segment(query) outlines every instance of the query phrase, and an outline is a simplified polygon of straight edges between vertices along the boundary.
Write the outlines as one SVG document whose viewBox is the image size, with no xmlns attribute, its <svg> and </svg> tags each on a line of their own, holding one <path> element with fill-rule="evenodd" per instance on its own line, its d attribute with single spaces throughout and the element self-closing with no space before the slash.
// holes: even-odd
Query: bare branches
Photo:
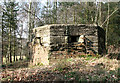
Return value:
<svg viewBox="0 0 120 83">
<path fill-rule="evenodd" d="M 32 13 L 33 12 L 26 10 L 28 9 L 23 8 L 26 12 L 31 13 L 33 15 L 34 15 L 34 13 Z M 35 15 L 35 17 L 40 20 L 41 20 L 36 14 Z"/>
<path fill-rule="evenodd" d="M 107 18 L 100 26 L 102 27 L 107 21 L 118 9 L 117 7 Z"/>
</svg>

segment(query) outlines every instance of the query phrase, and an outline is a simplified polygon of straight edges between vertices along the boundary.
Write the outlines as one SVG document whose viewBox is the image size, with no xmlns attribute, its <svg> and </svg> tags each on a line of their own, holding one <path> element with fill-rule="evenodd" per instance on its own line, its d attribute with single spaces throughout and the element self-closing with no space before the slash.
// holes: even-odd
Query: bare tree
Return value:
<svg viewBox="0 0 120 83">
<path fill-rule="evenodd" d="M 108 40 L 107 42 L 108 37 L 108 33 L 109 21 L 109 17 L 107 21 L 106 32 L 106 50 L 107 48 Z M 110 11 L 109 6 L 109 1 L 108 4 L 108 17 L 109 15 L 109 9 Z"/>
</svg>

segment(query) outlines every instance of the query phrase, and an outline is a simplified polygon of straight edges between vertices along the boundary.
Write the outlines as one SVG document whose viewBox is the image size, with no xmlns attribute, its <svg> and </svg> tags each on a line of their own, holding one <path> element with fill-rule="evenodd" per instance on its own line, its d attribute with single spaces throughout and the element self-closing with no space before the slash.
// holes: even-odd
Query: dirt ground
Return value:
<svg viewBox="0 0 120 83">
<path fill-rule="evenodd" d="M 17 82 L 18 81 L 22 81 L 26 82 L 33 81 L 37 82 L 38 81 L 75 81 L 82 81 L 80 82 L 89 81 L 94 81 L 107 82 L 105 81 L 114 82 L 120 82 L 119 79 L 120 81 L 120 61 L 115 59 L 110 59 L 106 57 L 76 57 L 72 58 L 68 58 L 56 59 L 52 59 L 50 64 L 49 66 L 45 66 L 38 64 L 40 65 L 24 68 L 15 68 L 17 69 L 11 68 L 3 69 L 1 73 L 1 81 L 5 81 L 3 82 L 9 81 L 13 81 Z"/>
</svg>

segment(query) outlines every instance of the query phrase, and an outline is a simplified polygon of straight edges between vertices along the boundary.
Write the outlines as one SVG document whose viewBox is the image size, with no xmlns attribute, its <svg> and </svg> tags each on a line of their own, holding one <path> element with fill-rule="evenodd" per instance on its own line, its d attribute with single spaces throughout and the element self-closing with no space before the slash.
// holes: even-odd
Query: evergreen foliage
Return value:
<svg viewBox="0 0 120 83">
<path fill-rule="evenodd" d="M 16 31 L 18 27 L 17 26 L 17 14 L 18 8 L 17 3 L 13 2 L 6 3 L 5 1 L 4 6 L 5 6 L 2 17 L 2 36 L 3 40 L 2 43 L 3 49 L 2 47 L 3 51 L 3 56 L 6 56 L 8 59 L 8 61 L 12 62 L 12 56 L 15 56 L 15 49 L 17 48 L 16 45 L 17 47 L 16 42 Z"/>
</svg>

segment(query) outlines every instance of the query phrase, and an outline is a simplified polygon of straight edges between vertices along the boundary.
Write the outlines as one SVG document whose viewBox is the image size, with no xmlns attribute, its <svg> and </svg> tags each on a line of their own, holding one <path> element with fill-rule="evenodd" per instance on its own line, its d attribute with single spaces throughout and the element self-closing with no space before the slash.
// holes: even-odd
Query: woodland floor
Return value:
<svg viewBox="0 0 120 83">
<path fill-rule="evenodd" d="M 76 81 L 86 82 L 87 81 L 91 81 L 106 82 L 108 81 L 113 83 L 117 82 L 116 83 L 120 82 L 120 61 L 115 59 L 110 59 L 106 57 L 96 57 L 86 56 L 88 57 L 83 57 L 69 58 L 57 59 L 52 59 L 50 65 L 48 66 L 43 66 L 39 64 L 40 65 L 30 67 L 22 68 L 24 67 L 18 68 L 17 67 L 18 66 L 17 64 L 20 63 L 23 65 L 21 66 L 26 66 L 27 62 L 19 62 L 14 66 L 14 69 L 13 67 L 6 68 L 1 70 L 1 81 L 5 82 L 8 81 L 16 81 L 14 82 L 21 81 L 26 82 L 33 81 L 37 82 L 42 81 L 55 81 L 53 82 L 60 81 L 67 81 L 65 82 L 71 81 L 76 83 Z M 15 66 L 16 68 L 15 70 Z"/>
</svg>

